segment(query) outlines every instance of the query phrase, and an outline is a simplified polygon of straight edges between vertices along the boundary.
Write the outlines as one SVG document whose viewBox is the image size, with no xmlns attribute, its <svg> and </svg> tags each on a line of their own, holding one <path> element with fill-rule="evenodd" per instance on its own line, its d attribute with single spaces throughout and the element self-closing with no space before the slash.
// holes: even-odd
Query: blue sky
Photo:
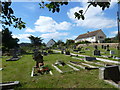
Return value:
<svg viewBox="0 0 120 90">
<path fill-rule="evenodd" d="M 50 12 L 47 8 L 41 9 L 39 7 L 38 2 L 13 2 L 12 5 L 13 11 L 14 9 L 15 16 L 19 17 L 23 18 L 22 19 L 26 24 L 26 28 L 21 30 L 10 28 L 10 31 L 12 31 L 13 36 L 18 38 L 20 39 L 19 43 L 24 42 L 30 42 L 30 41 L 27 37 L 30 35 L 41 37 L 43 38 L 45 43 L 49 41 L 49 40 L 53 38 L 55 41 L 59 40 L 66 41 L 66 39 L 73 39 L 73 40 L 79 35 L 87 32 L 88 31 L 92 31 L 100 29 L 104 30 L 103 31 L 107 36 L 108 37 L 112 37 L 116 35 L 117 33 L 117 28 L 116 13 L 118 9 L 117 4 L 112 2 L 110 8 L 103 11 L 98 7 L 96 8 L 93 7 L 89 8 L 89 9 L 85 15 L 86 19 L 84 21 L 82 20 L 78 20 L 74 18 L 74 12 L 79 10 L 81 9 L 85 10 L 87 5 L 87 3 L 85 2 L 70 2 L 69 5 L 61 7 L 61 11 L 58 13 L 54 13 Z"/>
</svg>

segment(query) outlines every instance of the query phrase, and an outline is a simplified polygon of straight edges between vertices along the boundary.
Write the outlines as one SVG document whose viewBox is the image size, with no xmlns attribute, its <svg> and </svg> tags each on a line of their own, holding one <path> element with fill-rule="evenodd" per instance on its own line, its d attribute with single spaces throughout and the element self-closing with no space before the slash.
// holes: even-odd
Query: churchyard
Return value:
<svg viewBox="0 0 120 90">
<path fill-rule="evenodd" d="M 2 70 L 0 71 L 0 75 L 2 75 L 2 81 L 0 82 L 19 81 L 20 83 L 19 85 L 14 87 L 15 88 L 117 88 L 116 85 L 119 85 L 119 76 L 115 78 L 114 79 L 115 76 L 114 75 L 109 77 L 109 75 L 103 73 L 108 73 L 109 69 L 109 68 L 112 70 L 117 72 L 117 74 L 118 76 L 120 72 L 116 71 L 117 70 L 117 69 L 116 65 L 120 65 L 120 63 L 119 59 L 116 59 L 112 57 L 114 56 L 119 57 L 118 54 L 117 49 L 112 47 L 109 47 L 110 50 L 114 50 L 114 54 L 110 55 L 110 51 L 106 51 L 106 49 L 102 49 L 101 45 L 97 47 L 97 50 L 100 50 L 100 56 L 98 55 L 94 55 L 94 50 L 96 50 L 96 46 L 88 46 L 90 45 L 80 48 L 82 49 L 78 48 L 67 48 L 67 51 L 69 51 L 69 53 L 65 53 L 65 50 L 61 49 L 50 49 L 54 52 L 53 53 L 49 51 L 49 53 L 47 54 L 45 54 L 46 50 L 42 51 L 43 55 L 43 58 L 45 66 L 49 67 L 49 68 L 52 73 L 53 74 L 35 75 L 31 76 L 32 72 L 32 68 L 34 67 L 36 62 L 33 59 L 33 52 L 31 51 L 28 52 L 30 53 L 23 54 L 17 57 L 20 57 L 19 60 L 13 61 L 5 61 L 14 57 L 12 56 L 1 56 L 2 64 L 0 67 Z M 104 81 L 105 79 L 109 81 L 112 77 L 115 81 L 116 79 L 115 85 L 112 85 Z M 105 60 L 107 59 L 109 61 L 101 61 L 102 59 Z M 113 56 L 111 57 L 103 57 L 105 56 Z M 113 69 L 110 68 L 111 66 Z M 63 50 L 63 52 L 60 51 Z M 78 50 L 78 52 L 75 51 Z M 64 65 L 61 64 L 65 63 L 64 64 Z M 67 54 L 69 55 L 64 55 Z M 69 54 L 70 52 L 70 56 Z M 108 67 L 108 71 L 107 69 Z"/>
</svg>

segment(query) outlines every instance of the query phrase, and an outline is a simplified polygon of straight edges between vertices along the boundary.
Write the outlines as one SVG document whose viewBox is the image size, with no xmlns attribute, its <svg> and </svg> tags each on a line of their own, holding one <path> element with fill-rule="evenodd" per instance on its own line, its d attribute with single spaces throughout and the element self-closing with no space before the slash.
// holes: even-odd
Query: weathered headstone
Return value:
<svg viewBox="0 0 120 90">
<path fill-rule="evenodd" d="M 94 50 L 93 55 L 100 56 L 101 56 L 100 51 L 101 50 Z"/>
</svg>

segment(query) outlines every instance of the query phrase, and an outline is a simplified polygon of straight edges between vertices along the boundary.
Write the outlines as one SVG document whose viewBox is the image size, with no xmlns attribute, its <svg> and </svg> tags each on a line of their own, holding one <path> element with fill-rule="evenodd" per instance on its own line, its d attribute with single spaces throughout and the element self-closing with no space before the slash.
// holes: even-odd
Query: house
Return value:
<svg viewBox="0 0 120 90">
<path fill-rule="evenodd" d="M 82 41 L 96 42 L 100 43 L 104 42 L 104 41 L 106 37 L 106 36 L 102 30 L 100 29 L 101 30 L 91 31 L 93 32 L 88 32 L 84 34 L 79 35 L 75 40 L 75 43 Z"/>
<path fill-rule="evenodd" d="M 52 38 L 47 44 L 46 46 L 49 47 L 51 47 L 56 43 Z"/>
</svg>

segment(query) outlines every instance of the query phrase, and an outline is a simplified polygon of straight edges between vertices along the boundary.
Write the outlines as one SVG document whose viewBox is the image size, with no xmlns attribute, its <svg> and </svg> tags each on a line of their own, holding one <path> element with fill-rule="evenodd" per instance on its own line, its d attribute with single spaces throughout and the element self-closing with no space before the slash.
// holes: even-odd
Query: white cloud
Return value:
<svg viewBox="0 0 120 90">
<path fill-rule="evenodd" d="M 23 7 L 28 9 L 32 11 L 35 11 L 37 5 L 31 3 L 31 4 L 24 5 Z"/>
<path fill-rule="evenodd" d="M 114 35 L 118 34 L 118 31 L 112 31 L 111 34 L 115 34 Z"/>
<path fill-rule="evenodd" d="M 31 32 L 29 31 L 34 32 L 32 31 L 39 32 L 55 32 L 59 30 L 69 30 L 71 26 L 71 23 L 65 21 L 58 23 L 54 20 L 52 19 L 54 18 L 44 16 L 40 16 L 39 18 L 35 23 L 35 28 L 34 29 L 30 29 L 30 27 L 27 31 L 26 29 L 26 32 Z"/>
<path fill-rule="evenodd" d="M 72 39 L 73 40 L 77 38 L 79 36 L 72 36 L 65 39 Z"/>
<path fill-rule="evenodd" d="M 0 33 L 2 30 L 3 29 L 0 29 Z"/>
<path fill-rule="evenodd" d="M 27 28 L 25 32 L 36 32 L 30 28 Z"/>
<path fill-rule="evenodd" d="M 32 34 L 22 34 L 14 35 L 13 33 L 13 38 L 24 39 L 30 40 L 29 39 L 28 37 Z"/>
<path fill-rule="evenodd" d="M 53 32 L 55 33 L 51 33 L 43 34 L 39 37 L 46 38 L 50 38 L 59 39 L 60 37 L 67 36 L 69 34 L 67 33 Z"/>
<path fill-rule="evenodd" d="M 95 7 L 91 6 L 88 10 L 85 15 L 85 20 L 79 20 L 75 19 L 74 13 L 79 11 L 80 10 L 84 10 L 85 11 L 87 7 L 86 4 L 86 2 L 82 2 L 82 7 L 76 7 L 69 10 L 69 12 L 67 12 L 68 17 L 73 21 L 74 21 L 75 24 L 76 22 L 76 26 L 80 26 L 88 28 L 95 28 L 99 29 L 104 28 L 109 28 L 117 26 L 116 25 L 116 21 L 112 19 L 108 18 L 104 16 L 104 13 L 101 8 L 97 7 Z"/>
</svg>

